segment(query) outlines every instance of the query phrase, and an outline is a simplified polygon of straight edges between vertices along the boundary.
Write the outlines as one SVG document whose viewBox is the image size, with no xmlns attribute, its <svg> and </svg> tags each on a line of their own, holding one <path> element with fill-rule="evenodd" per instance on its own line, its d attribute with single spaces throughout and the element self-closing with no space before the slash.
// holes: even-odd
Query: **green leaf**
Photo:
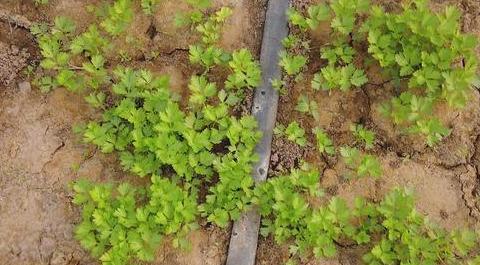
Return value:
<svg viewBox="0 0 480 265">
<path fill-rule="evenodd" d="M 296 10 L 291 8 L 291 9 L 288 10 L 287 15 L 290 22 L 292 24 L 299 27 L 300 29 L 305 31 L 308 27 L 309 25 L 306 18 L 300 13 Z"/>
<path fill-rule="evenodd" d="M 206 103 L 208 99 L 214 97 L 217 93 L 217 89 L 215 83 L 209 83 L 207 79 L 203 76 L 192 76 L 192 77 L 188 86 L 191 92 L 191 95 L 189 99 L 189 103 L 193 106 L 200 106 Z"/>
<path fill-rule="evenodd" d="M 100 108 L 104 103 L 106 98 L 106 94 L 102 92 L 98 92 L 98 93 L 93 92 L 86 96 L 85 99 L 86 101 L 95 108 Z"/>
<path fill-rule="evenodd" d="M 71 70 L 61 70 L 56 77 L 56 82 L 59 86 L 63 86 L 69 90 L 74 92 L 78 91 L 82 88 L 82 84 L 81 79 L 79 79 L 77 75 Z"/>
<path fill-rule="evenodd" d="M 233 73 L 229 75 L 225 83 L 226 89 L 237 89 L 246 88 L 250 89 L 256 87 L 260 84 L 261 74 L 260 66 L 258 62 L 254 60 L 250 52 L 246 49 L 240 49 L 240 50 L 233 52 L 231 61 L 229 63 L 230 68 L 233 70 Z"/>
<path fill-rule="evenodd" d="M 53 34 L 59 33 L 60 34 L 69 34 L 74 32 L 76 28 L 74 21 L 66 17 L 60 16 L 58 17 L 56 17 L 54 23 L 54 27 L 52 31 Z"/>
<path fill-rule="evenodd" d="M 374 143 L 375 139 L 375 134 L 374 132 L 367 129 L 362 125 L 360 124 L 351 124 L 350 129 L 357 140 L 362 142 L 365 146 L 365 149 L 369 149 L 373 148 Z"/>
<path fill-rule="evenodd" d="M 294 121 L 289 124 L 285 130 L 285 132 L 287 139 L 301 146 L 306 146 L 307 142 L 307 141 L 305 137 L 305 132 L 296 121 Z"/>
<path fill-rule="evenodd" d="M 317 5 L 313 5 L 308 8 L 308 12 L 309 18 L 306 19 L 306 22 L 310 28 L 310 29 L 314 29 L 317 28 L 320 22 L 328 20 L 330 17 L 330 8 L 325 4 L 319 4 Z"/>
<path fill-rule="evenodd" d="M 335 153 L 335 149 L 333 143 L 333 142 L 327 134 L 320 128 L 316 127 L 315 129 L 314 127 L 313 134 L 314 132 L 316 138 L 318 151 L 321 153 L 324 153 L 328 155 L 334 155 Z"/>
<path fill-rule="evenodd" d="M 75 37 L 71 42 L 70 49 L 73 54 L 79 54 L 83 52 L 87 53 L 89 55 L 97 55 L 106 49 L 108 45 L 108 41 L 101 35 L 96 25 L 91 25 L 85 32 L 80 35 Z"/>
<path fill-rule="evenodd" d="M 296 75 L 300 73 L 307 62 L 307 58 L 301 55 L 291 55 L 287 53 L 283 53 L 279 56 L 281 57 L 279 64 L 285 72 L 289 75 Z"/>
<path fill-rule="evenodd" d="M 115 0 L 113 4 L 107 7 L 108 16 L 99 24 L 103 27 L 103 29 L 113 36 L 117 36 L 126 30 L 133 18 L 133 14 L 132 1 L 130 0 Z"/>
<path fill-rule="evenodd" d="M 157 4 L 158 4 L 158 0 L 141 0 L 141 6 L 144 13 L 148 15 L 152 15 Z"/>
<path fill-rule="evenodd" d="M 310 111 L 310 103 L 308 99 L 305 95 L 301 95 L 298 100 L 298 102 L 295 108 L 295 110 L 300 111 L 298 112 L 306 113 Z"/>
<path fill-rule="evenodd" d="M 200 9 L 204 9 L 208 8 L 212 5 L 211 0 L 186 0 L 187 3 L 193 7 Z"/>
<path fill-rule="evenodd" d="M 382 172 L 380 163 L 375 156 L 370 155 L 365 155 L 358 166 L 357 171 L 358 178 L 359 177 L 369 176 L 377 178 L 381 176 Z"/>
<path fill-rule="evenodd" d="M 364 85 L 368 80 L 363 70 L 357 69 L 351 64 L 341 67 L 337 67 L 329 65 L 321 69 L 321 72 L 315 74 L 312 83 L 312 87 L 316 90 L 322 89 L 325 90 L 339 89 L 343 91 L 347 91 L 353 86 L 360 87 Z"/>
<path fill-rule="evenodd" d="M 282 40 L 282 44 L 284 48 L 289 49 L 290 49 L 296 46 L 299 42 L 300 41 L 298 37 L 294 35 L 290 34 Z"/>
</svg>

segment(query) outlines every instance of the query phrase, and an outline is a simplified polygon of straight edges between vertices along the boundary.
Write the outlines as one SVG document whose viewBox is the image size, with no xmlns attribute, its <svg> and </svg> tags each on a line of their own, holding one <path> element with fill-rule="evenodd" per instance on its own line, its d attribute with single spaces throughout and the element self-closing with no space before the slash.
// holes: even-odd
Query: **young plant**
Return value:
<svg viewBox="0 0 480 265">
<path fill-rule="evenodd" d="M 427 145 L 431 147 L 435 145 L 445 137 L 449 135 L 451 130 L 443 126 L 441 122 L 437 118 L 433 116 L 433 105 L 435 100 L 430 97 L 422 97 L 409 92 L 404 92 L 399 97 L 393 98 L 389 104 L 385 104 L 380 108 L 380 112 L 393 120 L 393 123 L 407 127 L 407 132 L 414 133 L 420 133 L 425 137 Z"/>
<path fill-rule="evenodd" d="M 309 205 L 305 197 L 307 195 L 316 197 L 320 197 L 322 194 L 319 188 L 319 172 L 313 169 L 309 169 L 305 165 L 302 170 L 293 170 L 290 175 L 273 178 L 257 187 L 255 190 L 255 195 L 253 202 L 260 206 L 260 212 L 263 217 L 260 233 L 265 237 L 272 233 L 275 239 L 278 243 L 282 243 L 291 238 L 299 237 L 301 230 L 305 225 L 306 219 L 310 216 L 311 212 Z"/>
<path fill-rule="evenodd" d="M 85 101 L 95 108 L 102 108 L 105 103 L 105 102 L 107 95 L 103 92 L 92 92 L 87 96 L 85 97 Z"/>
<path fill-rule="evenodd" d="M 275 130 L 276 134 L 280 134 L 280 135 L 284 134 L 288 140 L 293 142 L 303 147 L 307 145 L 307 140 L 305 136 L 305 132 L 303 128 L 301 128 L 299 124 L 295 121 L 289 124 L 286 128 L 282 125 L 283 126 L 277 126 Z"/>
<path fill-rule="evenodd" d="M 206 104 L 208 99 L 213 97 L 217 95 L 217 89 L 215 83 L 209 83 L 205 76 L 192 76 L 192 77 L 188 86 L 190 90 L 191 94 L 189 98 L 189 102 L 192 107 L 201 107 Z"/>
<path fill-rule="evenodd" d="M 301 40 L 296 35 L 290 34 L 282 40 L 282 44 L 284 48 L 288 50 L 294 48 Z"/>
<path fill-rule="evenodd" d="M 366 129 L 363 125 L 359 124 L 351 124 L 350 129 L 356 139 L 361 142 L 365 145 L 365 149 L 369 149 L 373 148 L 375 139 L 375 134 L 373 131 Z"/>
<path fill-rule="evenodd" d="M 154 12 L 154 10 L 159 1 L 160 0 L 141 0 L 141 6 L 145 14 L 150 15 L 152 15 Z"/>
<path fill-rule="evenodd" d="M 50 30 L 49 25 L 46 23 L 33 23 L 29 29 L 33 36 L 34 35 L 37 39 L 40 37 L 48 34 Z"/>
<path fill-rule="evenodd" d="M 426 143 L 429 147 L 433 147 L 446 137 L 451 134 L 451 129 L 446 128 L 438 119 L 432 119 L 428 120 L 420 120 L 416 122 L 416 124 L 409 129 L 408 132 L 416 134 L 420 134 L 424 135 L 426 139 Z"/>
<path fill-rule="evenodd" d="M 261 75 L 261 71 L 260 67 L 259 62 L 255 60 L 250 52 L 246 49 L 241 49 L 232 53 L 232 57 L 229 63 L 228 63 L 233 72 L 233 73 L 229 75 L 225 84 L 227 89 L 240 89 L 244 88 L 251 89 L 257 87 L 260 83 Z"/>
<path fill-rule="evenodd" d="M 367 264 L 413 264 L 421 262 L 423 264 L 461 264 L 460 260 L 470 253 L 474 246 L 478 244 L 478 239 L 474 232 L 468 230 L 447 232 L 440 228 L 431 224 L 427 219 L 415 210 L 414 200 L 411 191 L 396 189 L 387 195 L 377 208 L 379 214 L 379 221 L 382 225 L 381 229 L 382 235 L 375 243 L 370 252 L 363 257 L 363 261 Z"/>
<path fill-rule="evenodd" d="M 39 65 L 46 70 L 59 70 L 66 69 L 70 59 L 70 55 L 62 50 L 61 42 L 60 38 L 61 36 L 51 35 L 41 36 L 39 40 L 39 45 L 41 54 L 43 58 Z"/>
<path fill-rule="evenodd" d="M 93 90 L 97 90 L 105 84 L 107 84 L 110 80 L 109 74 L 105 68 L 105 58 L 101 55 L 92 55 L 90 61 L 91 62 L 86 62 L 82 64 L 83 71 L 86 73 L 86 85 Z"/>
<path fill-rule="evenodd" d="M 43 76 L 45 77 L 36 78 L 33 83 L 35 85 L 39 88 L 42 93 L 47 93 L 56 88 L 57 86 L 57 85 L 54 79 L 50 76 Z"/>
<path fill-rule="evenodd" d="M 54 26 L 52 29 L 52 34 L 62 39 L 70 34 L 74 33 L 76 29 L 76 26 L 74 21 L 69 18 L 61 16 L 59 16 L 55 18 L 54 22 Z"/>
<path fill-rule="evenodd" d="M 330 8 L 325 4 L 319 4 L 317 5 L 313 5 L 309 6 L 308 11 L 307 9 L 308 17 L 304 17 L 301 13 L 294 9 L 290 9 L 287 14 L 290 22 L 294 25 L 299 27 L 301 30 L 305 31 L 308 29 L 315 30 L 322 21 L 327 21 L 330 17 Z"/>
<path fill-rule="evenodd" d="M 109 81 L 109 77 L 107 72 L 104 68 L 105 61 L 101 53 L 108 44 L 107 40 L 103 39 L 95 26 L 90 26 L 88 30 L 80 35 L 75 37 L 72 36 L 76 29 L 75 23 L 70 19 L 63 17 L 56 17 L 54 26 L 49 30 L 44 31 L 43 29 L 34 27 L 31 31 L 37 34 L 38 42 L 43 58 L 40 65 L 45 71 L 47 75 L 36 81 L 41 90 L 47 92 L 57 87 L 64 87 L 70 91 L 77 92 L 87 89 L 97 90 Z M 100 106 L 100 100 L 103 96 L 96 91 L 95 94 L 100 96 L 97 97 L 92 94 L 86 99 L 96 107 Z M 83 62 L 81 67 L 72 65 L 73 61 Z"/>
<path fill-rule="evenodd" d="M 178 27 L 183 27 L 185 26 L 194 24 L 199 23 L 205 18 L 205 16 L 203 12 L 208 8 L 212 6 L 212 1 L 210 0 L 185 0 L 185 1 L 193 10 L 189 12 L 185 13 L 177 13 L 175 17 L 175 25 Z"/>
<path fill-rule="evenodd" d="M 229 7 L 223 7 L 213 15 L 207 18 L 203 23 L 199 23 L 196 27 L 197 32 L 201 34 L 203 44 L 209 46 L 215 44 L 220 40 L 221 34 L 220 30 L 222 26 L 232 14 L 233 12 Z"/>
<path fill-rule="evenodd" d="M 353 63 L 354 56 L 357 54 L 353 47 L 342 41 L 337 41 L 332 45 L 321 48 L 321 58 L 327 60 L 329 65 L 334 65 L 338 64 L 343 65 L 347 65 Z"/>
<path fill-rule="evenodd" d="M 228 62 L 230 55 L 221 49 L 213 46 L 206 47 L 206 48 L 201 45 L 191 45 L 189 48 L 189 58 L 191 63 L 195 64 L 199 64 L 205 67 L 208 73 L 209 69 L 216 65 L 221 64 Z"/>
<path fill-rule="evenodd" d="M 316 139 L 318 151 L 323 154 L 324 153 L 328 155 L 334 155 L 335 153 L 335 148 L 332 141 L 326 132 L 317 126 L 313 131 L 314 134 Z"/>
<path fill-rule="evenodd" d="M 296 110 L 303 113 L 307 113 L 312 116 L 315 120 L 319 120 L 319 115 L 318 104 L 313 100 L 309 100 L 307 96 L 303 95 L 301 95 L 298 100 L 298 102 L 295 108 L 295 110 Z"/>
<path fill-rule="evenodd" d="M 307 58 L 305 56 L 299 55 L 292 55 L 288 53 L 284 52 L 280 54 L 280 60 L 279 64 L 286 73 L 290 76 L 295 76 L 301 73 L 302 69 L 303 69 L 307 62 Z"/>
<path fill-rule="evenodd" d="M 100 55 L 107 50 L 109 45 L 109 41 L 104 37 L 102 35 L 96 25 L 90 25 L 86 31 L 81 34 L 77 36 L 72 40 L 69 48 L 74 55 L 78 55 L 83 53 L 88 56 Z"/>
<path fill-rule="evenodd" d="M 177 247 L 188 248 L 188 242 L 185 238 L 189 231 L 196 229 L 197 206 L 195 193 L 191 193 L 179 187 L 175 183 L 163 178 L 153 176 L 151 185 L 148 190 L 144 191 L 124 183 L 118 186 L 115 191 L 113 185 L 106 185 L 93 184 L 87 181 L 81 180 L 73 184 L 74 196 L 73 202 L 83 208 L 82 221 L 75 230 L 75 236 L 82 246 L 91 252 L 93 256 L 98 257 L 103 265 L 117 264 L 118 265 L 129 264 L 133 258 L 144 261 L 153 261 L 155 257 L 155 252 L 162 240 L 164 235 L 173 235 L 173 245 Z M 147 202 L 140 206 L 143 201 Z"/>
<path fill-rule="evenodd" d="M 49 0 L 34 0 L 35 5 L 47 5 L 49 2 Z"/>
<path fill-rule="evenodd" d="M 376 178 L 380 177 L 382 173 L 381 165 L 377 157 L 367 154 L 362 154 L 358 149 L 349 147 L 340 147 L 340 153 L 343 158 L 345 163 L 349 169 L 353 170 L 355 177 L 361 178 L 369 176 Z"/>
<path fill-rule="evenodd" d="M 349 34 L 353 31 L 357 21 L 357 16 L 364 13 L 369 10 L 370 4 L 370 0 L 333 0 L 330 5 L 330 7 L 334 13 L 334 17 L 331 21 L 331 27 L 338 33 L 345 36 Z"/>
<path fill-rule="evenodd" d="M 284 80 L 278 79 L 273 79 L 275 80 L 270 80 L 270 82 L 273 88 L 274 89 L 280 93 L 282 95 L 286 94 L 287 93 L 286 86 L 286 82 Z"/>
<path fill-rule="evenodd" d="M 273 130 L 273 133 L 278 136 L 280 137 L 285 136 L 285 132 L 286 126 L 282 124 L 277 124 Z"/>
<path fill-rule="evenodd" d="M 378 62 L 382 67 L 387 69 L 393 79 L 399 80 L 400 78 L 408 80 L 408 86 L 411 90 L 415 89 L 418 97 L 413 97 L 409 94 L 403 94 L 391 105 L 400 103 L 407 108 L 417 105 L 421 108 L 430 108 L 430 105 L 443 101 L 456 108 L 465 106 L 472 88 L 472 84 L 476 82 L 477 62 L 475 51 L 477 44 L 476 38 L 472 35 L 462 33 L 459 20 L 461 15 L 457 8 L 452 6 L 447 6 L 443 12 L 435 13 L 429 8 L 429 1 L 421 1 L 417 0 L 404 3 L 402 12 L 394 13 L 385 12 L 381 7 L 376 6 L 372 8 L 369 19 L 362 27 L 362 32 L 366 33 L 369 46 L 368 51 Z M 401 120 L 410 120 L 414 128 L 407 131 L 423 133 L 426 137 L 428 146 L 432 146 L 448 134 L 448 130 L 439 124 L 439 120 L 430 115 L 425 118 L 419 118 L 415 113 L 416 109 L 407 110 L 402 108 L 403 112 Z M 398 112 L 397 107 L 392 106 L 393 112 Z"/>
<path fill-rule="evenodd" d="M 133 13 L 132 0 L 115 0 L 112 4 L 107 7 L 107 15 L 101 23 L 102 28 L 106 31 L 112 36 L 116 37 L 126 30 L 133 18 Z"/>
<path fill-rule="evenodd" d="M 312 88 L 316 90 L 328 90 L 339 89 L 342 91 L 348 91 L 354 86 L 358 88 L 369 82 L 363 70 L 357 69 L 352 64 L 348 64 L 350 65 L 340 67 L 336 67 L 331 65 L 322 68 L 320 72 L 315 74 L 312 83 Z"/>
</svg>

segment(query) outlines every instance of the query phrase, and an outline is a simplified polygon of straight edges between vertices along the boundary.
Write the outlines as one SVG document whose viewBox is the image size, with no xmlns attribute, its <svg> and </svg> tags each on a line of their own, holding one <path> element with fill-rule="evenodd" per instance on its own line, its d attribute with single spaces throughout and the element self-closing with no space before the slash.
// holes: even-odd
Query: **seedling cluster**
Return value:
<svg viewBox="0 0 480 265">
<path fill-rule="evenodd" d="M 310 59 L 302 55 L 296 55 L 292 52 L 298 50 L 294 43 L 308 43 L 302 47 L 311 47 L 307 34 L 309 30 L 315 30 L 321 22 L 330 23 L 332 40 L 320 49 L 320 58 L 325 60 L 326 64 L 313 78 L 311 85 L 314 90 L 337 90 L 346 91 L 361 87 L 368 83 L 368 78 L 359 59 L 359 55 L 365 57 L 364 64 L 374 61 L 382 68 L 383 74 L 389 77 L 389 81 L 400 89 L 401 93 L 382 105 L 380 111 L 404 132 L 423 135 L 427 145 L 432 147 L 451 133 L 436 115 L 433 109 L 440 104 L 446 104 L 453 108 L 460 108 L 466 105 L 473 84 L 478 82 L 475 49 L 477 42 L 475 36 L 461 32 L 459 23 L 460 13 L 455 7 L 448 6 L 443 12 L 437 13 L 431 11 L 426 0 L 415 0 L 403 1 L 401 12 L 386 12 L 381 6 L 370 6 L 369 0 L 334 0 L 327 4 L 311 5 L 305 15 L 296 10 L 290 10 L 289 15 L 290 23 L 298 29 L 299 33 L 287 37 L 283 42 L 287 50 L 282 56 L 281 64 L 287 75 L 298 75 Z M 309 108 L 301 96 L 302 104 L 299 110 L 305 113 Z M 367 46 L 368 54 L 360 53 L 357 48 Z"/>
<path fill-rule="evenodd" d="M 190 93 L 187 109 L 182 108 L 177 96 L 170 91 L 168 76 L 159 76 L 145 69 L 135 69 L 117 65 L 107 59 L 113 49 L 112 39 L 122 35 L 133 17 L 133 1 L 117 0 L 105 8 L 106 13 L 100 16 L 99 25 L 92 23 L 85 32 L 77 34 L 74 22 L 64 17 L 57 17 L 53 28 L 45 30 L 39 25 L 32 29 L 37 34 L 43 58 L 40 66 L 46 74 L 38 80 L 39 87 L 45 92 L 58 87 L 64 87 L 73 92 L 85 94 L 86 101 L 103 112 L 102 118 L 85 125 L 82 132 L 84 141 L 95 145 L 104 153 L 116 152 L 124 169 L 138 176 L 152 179 L 148 188 L 136 187 L 123 183 L 116 186 L 79 181 L 72 185 L 76 194 L 73 202 L 83 207 L 83 220 L 76 230 L 76 236 L 84 247 L 105 264 L 127 264 L 134 257 L 140 260 L 153 261 L 155 251 L 165 236 L 171 235 L 175 247 L 189 247 L 185 238 L 189 231 L 197 228 L 197 220 L 202 216 L 221 227 L 225 227 L 250 205 L 253 194 L 252 164 L 258 159 L 253 150 L 261 134 L 256 129 L 257 123 L 252 116 L 240 116 L 233 113 L 232 107 L 243 102 L 246 91 L 258 86 L 260 79 L 259 65 L 248 50 L 242 49 L 230 53 L 217 46 L 222 26 L 232 13 L 227 6 L 212 13 L 206 12 L 210 2 L 188 1 L 193 10 L 185 24 L 199 33 L 201 41 L 190 47 L 190 61 L 203 67 L 203 73 L 192 75 L 188 86 Z M 222 86 L 209 80 L 210 71 L 216 67 L 225 68 L 230 73 Z M 150 11 L 155 1 L 142 1 L 140 5 Z M 208 194 L 203 198 L 199 197 L 200 187 L 208 187 Z M 72 62 L 81 62 L 81 68 Z M 107 103 L 107 99 L 112 100 L 113 104 Z"/>
<path fill-rule="evenodd" d="M 200 218 L 224 228 L 252 206 L 258 207 L 263 218 L 261 232 L 263 236 L 272 235 L 278 243 L 290 243 L 290 265 L 312 252 L 318 258 L 335 256 L 340 243 L 363 246 L 367 251 L 363 257 L 364 264 L 479 264 L 479 258 L 471 258 L 479 242 L 475 232 L 464 230 L 448 232 L 433 225 L 415 210 L 413 194 L 407 189 L 394 189 L 380 203 L 372 203 L 358 197 L 351 208 L 342 198 L 334 197 L 321 206 L 314 202 L 324 195 L 319 183 L 321 173 L 306 162 L 300 167 L 256 186 L 251 176 L 252 166 L 258 159 L 254 149 L 261 136 L 257 129 L 257 122 L 252 116 L 239 114 L 233 109 L 245 101 L 248 92 L 259 85 L 261 78 L 259 63 L 247 48 L 228 52 L 219 45 L 223 27 L 233 12 L 229 7 L 214 9 L 209 0 L 185 0 L 191 11 L 176 14 L 175 25 L 198 34 L 199 41 L 189 46 L 189 62 L 200 70 L 191 75 L 188 84 L 189 98 L 183 101 L 170 89 L 169 76 L 123 66 L 120 59 L 129 57 L 114 48 L 113 40 L 123 37 L 133 18 L 136 3 L 147 15 L 153 15 L 160 0 L 115 0 L 102 8 L 92 6 L 91 11 L 97 14 L 97 21 L 79 33 L 73 21 L 64 17 L 56 18 L 53 27 L 37 23 L 31 30 L 37 37 L 43 59 L 40 64 L 42 74 L 35 83 L 44 93 L 60 87 L 85 96 L 85 101 L 102 113 L 101 118 L 91 121 L 80 130 L 84 141 L 93 144 L 104 153 L 116 153 L 124 170 L 148 180 L 146 186 L 135 186 L 127 183 L 103 184 L 80 180 L 73 183 L 74 203 L 82 208 L 82 220 L 75 230 L 75 236 L 84 248 L 106 265 L 129 265 L 133 260 L 152 261 L 163 239 L 169 237 L 175 247 L 188 249 L 188 234 L 199 227 L 198 222 Z M 423 134 L 431 147 L 450 133 L 433 114 L 433 107 L 445 100 L 452 108 L 466 105 L 470 85 L 475 81 L 476 61 L 473 51 L 476 43 L 472 36 L 460 33 L 457 10 L 449 7 L 440 15 L 428 10 L 427 1 L 416 0 L 406 1 L 401 13 L 389 13 L 376 6 L 371 7 L 368 0 L 333 0 L 329 3 L 310 6 L 305 14 L 292 8 L 288 14 L 291 24 L 299 29 L 300 36 L 291 35 L 283 41 L 286 51 L 280 55 L 280 65 L 287 75 L 299 82 L 310 59 L 294 50 L 309 49 L 308 31 L 316 29 L 321 23 L 330 22 L 333 41 L 322 48 L 319 58 L 325 60 L 325 64 L 314 77 L 311 85 L 313 90 L 346 91 L 363 87 L 369 79 L 357 60 L 359 43 L 365 43 L 372 57 L 398 85 L 407 80 L 408 89 L 384 104 L 381 111 L 396 124 L 406 126 L 408 132 Z M 316 127 L 307 132 L 297 121 L 275 127 L 275 134 L 303 147 L 314 146 L 320 155 L 328 159 L 340 155 L 350 177 L 379 177 L 383 174 L 379 159 L 370 153 L 375 147 L 375 133 L 362 124 L 352 124 L 350 128 L 355 141 L 338 149 L 327 128 Z M 295 110 L 319 121 L 319 107 L 315 99 L 300 95 Z M 275 87 L 284 92 L 289 80 L 271 80 Z M 211 77 L 217 68 L 228 73 L 222 82 Z"/>
<path fill-rule="evenodd" d="M 432 12 L 426 0 L 403 1 L 401 11 L 389 13 L 379 6 L 371 6 L 369 0 L 332 0 L 327 3 L 312 5 L 303 11 L 292 9 L 288 12 L 292 33 L 282 41 L 285 51 L 280 54 L 280 64 L 285 74 L 284 80 L 275 80 L 282 94 L 288 94 L 288 86 L 304 84 L 304 73 L 310 61 L 324 60 L 324 65 L 312 76 L 310 93 L 299 95 L 295 110 L 312 118 L 314 123 L 320 123 L 319 105 L 314 98 L 318 90 L 347 92 L 354 89 L 363 89 L 369 82 L 368 74 L 363 68 L 369 64 L 376 63 L 387 78 L 400 92 L 382 105 L 378 110 L 403 132 L 421 135 L 429 147 L 433 147 L 450 134 L 451 130 L 444 126 L 433 110 L 442 103 L 456 109 L 466 106 L 473 85 L 478 81 L 476 74 L 477 62 L 474 51 L 477 41 L 473 35 L 461 33 L 459 21 L 460 13 L 455 7 L 448 7 L 441 13 Z M 310 250 L 318 257 L 330 257 L 334 255 L 338 244 L 368 244 L 371 250 L 363 258 L 364 264 L 476 264 L 478 258 L 470 260 L 458 253 L 467 253 L 466 249 L 477 244 L 477 236 L 472 231 L 455 231 L 450 234 L 432 225 L 414 209 L 413 196 L 409 190 L 398 189 L 388 194 L 380 204 L 370 204 L 359 197 L 352 209 L 344 201 L 334 197 L 328 205 L 316 209 L 310 202 L 314 196 L 301 185 L 295 184 L 291 178 L 298 179 L 294 169 L 291 176 L 280 177 L 263 185 L 263 192 L 265 208 L 262 208 L 264 234 L 272 234 L 278 242 L 294 242 L 290 247 L 292 257 L 307 255 Z M 327 163 L 338 154 L 346 169 L 344 176 L 348 178 L 381 177 L 382 171 L 380 160 L 371 152 L 376 148 L 375 133 L 363 124 L 350 124 L 350 131 L 355 141 L 338 148 L 334 141 L 330 138 L 328 128 L 315 127 L 311 132 L 304 130 L 297 119 L 286 126 L 279 123 L 275 130 L 277 137 L 284 137 L 301 147 L 314 146 Z M 309 38 L 309 32 L 316 30 L 321 25 L 329 25 L 331 40 L 321 47 L 317 59 L 308 56 L 315 45 Z M 294 264 L 299 260 L 291 259 L 288 264 Z M 316 143 L 310 144 L 312 138 Z"/>
<path fill-rule="evenodd" d="M 254 202 L 260 204 L 260 211 L 263 217 L 261 232 L 263 236 L 273 235 L 277 243 L 288 243 L 291 258 L 286 264 L 297 264 L 298 258 L 307 256 L 312 252 L 316 258 L 334 257 L 338 250 L 338 245 L 354 245 L 367 246 L 368 250 L 363 257 L 363 263 L 368 264 L 477 264 L 478 258 L 469 259 L 468 255 L 478 243 L 478 237 L 474 232 L 466 230 L 457 230 L 449 232 L 433 225 L 415 210 L 414 203 L 414 198 L 410 190 L 402 189 L 396 189 L 391 192 L 379 203 L 371 203 L 359 197 L 355 199 L 354 205 L 350 207 L 342 198 L 332 197 L 326 205 L 318 207 L 309 202 L 314 198 L 318 198 L 323 194 L 318 186 L 320 175 L 318 171 L 310 169 L 308 165 L 303 165 L 301 170 L 294 170 L 288 175 L 274 178 L 256 188 Z"/>
</svg>

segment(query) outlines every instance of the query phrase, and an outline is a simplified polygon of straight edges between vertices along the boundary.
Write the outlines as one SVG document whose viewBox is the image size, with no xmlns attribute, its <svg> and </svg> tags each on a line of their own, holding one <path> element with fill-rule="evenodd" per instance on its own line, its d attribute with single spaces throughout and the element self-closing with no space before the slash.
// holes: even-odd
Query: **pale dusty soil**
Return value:
<svg viewBox="0 0 480 265">
<path fill-rule="evenodd" d="M 81 177 L 97 181 L 114 181 L 129 180 L 137 183 L 142 182 L 122 171 L 114 155 L 104 155 L 91 146 L 82 144 L 80 139 L 72 131 L 72 125 L 98 117 L 97 113 L 86 104 L 81 95 L 73 95 L 61 88 L 47 95 L 40 93 L 37 89 L 17 85 L 27 78 L 23 70 L 27 63 L 34 64 L 39 60 L 38 49 L 31 35 L 23 28 L 0 20 L 0 81 L 0 109 L 0 265 L 37 265 L 98 264 L 79 245 L 73 237 L 74 226 L 79 222 L 79 209 L 70 203 L 72 194 L 68 186 L 70 182 Z M 114 43 L 132 59 L 124 65 L 147 68 L 158 74 L 168 74 L 171 78 L 171 88 L 184 99 L 188 97 L 187 83 L 190 75 L 197 70 L 188 65 L 188 45 L 194 41 L 192 32 L 180 32 L 171 26 L 175 13 L 186 8 L 173 0 L 163 1 L 153 17 L 138 15 L 128 30 L 129 40 L 119 39 Z M 221 229 L 206 224 L 191 235 L 192 251 L 184 252 L 173 249 L 167 241 L 158 251 L 158 257 L 154 264 L 183 265 L 224 264 L 229 238 L 229 230 Z M 244 47 L 249 48 L 258 56 L 265 5 L 263 0 L 246 1 L 218 0 L 216 6 L 227 5 L 234 8 L 234 14 L 225 31 L 221 46 L 229 50 Z M 80 33 L 94 20 L 94 16 L 84 10 L 87 5 L 102 2 L 93 0 L 55 0 L 47 7 L 35 8 L 32 1 L 0 0 L 0 11 L 23 15 L 30 21 L 52 21 L 55 15 L 70 16 L 77 22 L 77 29 Z M 120 60 L 111 55 L 108 59 L 115 64 Z M 218 73 L 223 77 L 227 73 Z M 152 51 L 159 51 L 153 56 Z"/>
</svg>

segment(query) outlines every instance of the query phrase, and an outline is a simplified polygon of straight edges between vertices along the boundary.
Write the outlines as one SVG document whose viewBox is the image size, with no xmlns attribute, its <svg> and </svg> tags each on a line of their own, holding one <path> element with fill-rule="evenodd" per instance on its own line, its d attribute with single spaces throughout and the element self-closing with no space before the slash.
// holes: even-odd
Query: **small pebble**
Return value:
<svg viewBox="0 0 480 265">
<path fill-rule="evenodd" d="M 31 86 L 30 82 L 25 81 L 18 84 L 19 91 L 20 90 L 22 93 L 26 93 L 25 94 L 30 92 L 31 90 Z"/>
</svg>

